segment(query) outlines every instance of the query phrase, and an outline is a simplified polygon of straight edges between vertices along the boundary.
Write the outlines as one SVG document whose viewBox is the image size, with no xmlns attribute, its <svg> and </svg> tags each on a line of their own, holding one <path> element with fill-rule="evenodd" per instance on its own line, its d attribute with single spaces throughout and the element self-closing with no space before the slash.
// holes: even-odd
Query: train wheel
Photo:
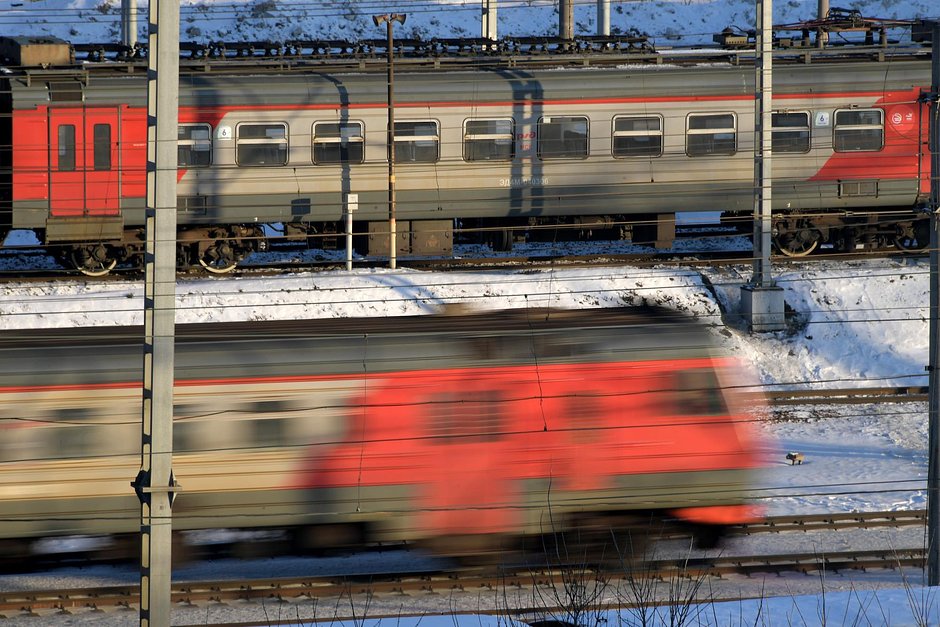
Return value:
<svg viewBox="0 0 940 627">
<path fill-rule="evenodd" d="M 773 237 L 773 243 L 783 255 L 791 257 L 800 257 L 808 255 L 816 249 L 820 242 L 820 234 L 817 230 L 812 228 L 806 223 L 801 221 L 795 224 L 795 228 L 790 228 L 789 223 L 784 222 L 776 225 Z"/>
<path fill-rule="evenodd" d="M 906 252 L 919 252 L 924 250 L 929 244 L 930 235 L 929 230 L 929 220 L 925 219 L 915 221 L 898 223 L 896 226 L 896 234 L 894 240 L 895 246 L 900 250 Z"/>
<path fill-rule="evenodd" d="M 235 250 L 235 243 L 228 240 L 216 240 L 200 255 L 198 260 L 201 266 L 211 273 L 216 274 L 224 274 L 232 271 L 237 265 L 238 261 Z"/>
<path fill-rule="evenodd" d="M 96 245 L 80 246 L 72 249 L 69 256 L 72 264 L 78 271 L 87 276 L 96 277 L 105 276 L 117 266 L 117 259 L 108 251 L 107 247 L 102 244 Z"/>
</svg>

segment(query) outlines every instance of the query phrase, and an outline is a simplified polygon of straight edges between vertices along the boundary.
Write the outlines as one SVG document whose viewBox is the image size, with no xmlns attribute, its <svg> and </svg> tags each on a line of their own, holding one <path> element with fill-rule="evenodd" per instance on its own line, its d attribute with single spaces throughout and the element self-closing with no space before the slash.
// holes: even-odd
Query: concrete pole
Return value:
<svg viewBox="0 0 940 627">
<path fill-rule="evenodd" d="M 141 502 L 140 623 L 142 627 L 167 627 L 170 623 L 170 597 L 172 528 L 171 508 L 176 486 L 172 471 L 172 431 L 174 374 L 177 195 L 177 134 L 179 95 L 179 0 L 150 0 L 148 32 L 148 101 L 147 176 L 144 313 L 144 362 L 141 470 L 132 484 Z"/>
<path fill-rule="evenodd" d="M 753 282 L 760 287 L 772 285 L 770 256 L 771 250 L 772 208 L 772 113 L 773 109 L 772 94 L 772 0 L 757 0 L 757 53 L 755 77 L 756 81 L 755 132 L 755 199 L 754 209 L 755 225 L 753 244 L 755 254 Z"/>
<path fill-rule="evenodd" d="M 570 40 L 574 39 L 573 22 L 573 6 L 574 0 L 559 0 L 559 39 Z"/>
<path fill-rule="evenodd" d="M 929 334 L 929 361 L 928 365 L 929 381 L 928 418 L 928 495 L 927 515 L 928 519 L 927 554 L 928 586 L 935 587 L 940 585 L 940 53 L 940 20 L 932 23 L 932 75 L 929 116 L 930 179 L 930 203 L 931 219 L 930 255 Z"/>
<path fill-rule="evenodd" d="M 482 38 L 494 41 L 498 39 L 497 14 L 497 0 L 482 0 Z"/>
<path fill-rule="evenodd" d="M 122 43 L 127 46 L 132 48 L 137 42 L 137 0 L 122 0 L 121 7 L 121 21 Z"/>
<path fill-rule="evenodd" d="M 824 20 L 828 18 L 829 10 L 829 0 L 818 0 L 818 20 Z M 817 33 L 817 43 L 818 47 L 824 47 L 828 40 L 828 33 L 820 29 Z"/>
<path fill-rule="evenodd" d="M 602 36 L 610 36 L 610 0 L 597 0 L 597 35 Z"/>
</svg>

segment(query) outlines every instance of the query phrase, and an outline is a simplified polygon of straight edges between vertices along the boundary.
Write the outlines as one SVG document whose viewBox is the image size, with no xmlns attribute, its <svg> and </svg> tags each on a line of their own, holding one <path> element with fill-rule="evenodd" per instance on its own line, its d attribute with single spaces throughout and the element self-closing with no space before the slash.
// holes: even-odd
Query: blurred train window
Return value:
<svg viewBox="0 0 940 627">
<path fill-rule="evenodd" d="M 833 134 L 833 147 L 836 152 L 875 151 L 881 150 L 884 145 L 884 112 L 880 109 L 850 109 L 835 111 Z"/>
<path fill-rule="evenodd" d="M 364 145 L 363 124 L 359 122 L 318 122 L 313 125 L 313 163 L 321 164 L 363 163 L 364 159 Z"/>
<path fill-rule="evenodd" d="M 508 161 L 514 158 L 514 122 L 510 119 L 488 119 L 486 120 L 466 120 L 464 128 L 464 142 L 463 147 L 464 161 Z"/>
<path fill-rule="evenodd" d="M 439 157 L 440 138 L 436 121 L 411 121 L 407 122 L 395 122 L 394 129 L 394 158 L 397 163 L 423 163 L 436 162 Z"/>
<path fill-rule="evenodd" d="M 95 124 L 93 128 L 93 166 L 95 171 L 106 171 L 110 170 L 112 166 L 111 155 L 112 146 L 111 139 L 111 124 Z"/>
<path fill-rule="evenodd" d="M 498 440 L 503 429 L 503 407 L 504 401 L 502 396 L 496 389 L 470 392 L 443 391 L 431 396 L 425 406 L 427 435 L 439 444 L 454 444 Z"/>
<path fill-rule="evenodd" d="M 689 156 L 731 155 L 736 154 L 736 121 L 734 113 L 722 113 L 718 114 L 690 114 L 687 119 L 686 140 L 686 151 Z"/>
<path fill-rule="evenodd" d="M 236 163 L 241 166 L 279 166 L 286 165 L 288 157 L 287 123 L 241 123 L 236 128 Z"/>
<path fill-rule="evenodd" d="M 538 154 L 540 159 L 581 158 L 588 158 L 588 119 L 584 117 L 553 116 L 540 118 L 538 129 Z"/>
<path fill-rule="evenodd" d="M 58 126 L 58 161 L 57 168 L 59 172 L 74 171 L 76 166 L 75 125 L 68 124 Z"/>
<path fill-rule="evenodd" d="M 614 157 L 657 157 L 662 155 L 663 149 L 663 124 L 661 116 L 618 116 L 613 119 L 612 144 L 612 152 Z"/>
<path fill-rule="evenodd" d="M 810 149 L 810 128 L 808 112 L 773 112 L 772 117 L 772 152 L 807 153 Z"/>
<path fill-rule="evenodd" d="M 285 444 L 288 431 L 288 419 L 282 418 L 273 419 L 269 418 L 262 418 L 249 421 L 250 427 L 250 442 L 249 446 L 258 447 L 275 446 Z"/>
<path fill-rule="evenodd" d="M 211 126 L 207 124 L 179 124 L 178 129 L 178 167 L 208 167 L 211 163 L 212 148 L 211 133 Z"/>
<path fill-rule="evenodd" d="M 720 415 L 728 412 L 721 389 L 715 372 L 711 369 L 679 370 L 674 375 L 674 402 L 677 415 Z"/>
</svg>

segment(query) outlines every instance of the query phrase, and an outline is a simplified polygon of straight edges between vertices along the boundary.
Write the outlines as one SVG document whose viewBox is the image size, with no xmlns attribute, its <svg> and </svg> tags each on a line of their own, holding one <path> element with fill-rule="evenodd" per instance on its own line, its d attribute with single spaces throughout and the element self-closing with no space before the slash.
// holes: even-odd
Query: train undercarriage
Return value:
<svg viewBox="0 0 940 627">
<path fill-rule="evenodd" d="M 398 254 L 403 257 L 416 256 L 453 255 L 453 243 L 475 243 L 487 245 L 494 251 L 507 252 L 520 242 L 605 241 L 627 240 L 661 249 L 671 247 L 676 236 L 675 214 L 651 214 L 642 216 L 617 215 L 540 218 L 449 220 L 399 221 L 397 230 Z M 867 213 L 776 213 L 773 218 L 771 236 L 775 252 L 788 257 L 803 257 L 818 252 L 844 253 L 892 249 L 904 252 L 920 252 L 929 245 L 929 216 L 904 209 Z M 178 268 L 201 268 L 212 274 L 227 274 L 253 252 L 267 252 L 274 243 L 336 251 L 345 247 L 344 224 L 337 222 L 297 222 L 270 227 L 267 232 L 261 224 L 183 227 L 178 231 L 177 261 Z M 125 229 L 120 240 L 89 242 L 60 242 L 49 248 L 62 266 L 92 277 L 107 275 L 121 263 L 142 269 L 146 244 L 144 229 Z M 358 254 L 381 257 L 389 253 L 388 222 L 354 223 L 353 247 Z M 727 212 L 721 215 L 721 224 L 740 234 L 752 235 L 752 214 Z"/>
</svg>

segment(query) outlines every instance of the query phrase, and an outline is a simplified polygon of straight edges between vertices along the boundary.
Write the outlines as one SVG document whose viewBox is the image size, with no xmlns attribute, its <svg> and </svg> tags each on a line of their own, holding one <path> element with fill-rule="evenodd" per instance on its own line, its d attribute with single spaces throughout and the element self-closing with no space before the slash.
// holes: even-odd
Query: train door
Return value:
<svg viewBox="0 0 940 627">
<path fill-rule="evenodd" d="M 119 214 L 118 154 L 117 141 L 119 134 L 117 108 L 104 107 L 100 108 L 49 108 L 50 181 L 50 215 L 56 217 L 111 216 Z"/>
</svg>

